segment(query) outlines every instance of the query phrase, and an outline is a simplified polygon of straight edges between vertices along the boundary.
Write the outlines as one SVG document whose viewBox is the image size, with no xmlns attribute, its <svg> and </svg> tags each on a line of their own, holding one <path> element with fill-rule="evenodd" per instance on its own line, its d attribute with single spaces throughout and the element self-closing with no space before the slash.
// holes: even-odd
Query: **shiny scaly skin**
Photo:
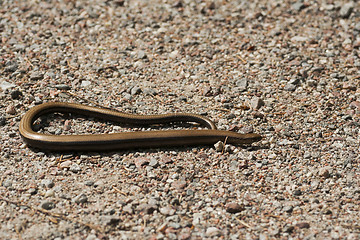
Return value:
<svg viewBox="0 0 360 240">
<path fill-rule="evenodd" d="M 207 118 L 196 114 L 180 113 L 153 115 L 142 115 L 128 114 L 106 109 L 94 107 L 71 103 L 55 102 L 51 102 L 35 106 L 28 111 L 23 117 L 20 122 L 19 129 L 21 135 L 28 145 L 41 149 L 61 151 L 63 150 L 72 151 L 95 151 L 138 148 L 148 148 L 174 146 L 209 145 L 214 144 L 218 141 L 221 141 L 232 144 L 249 144 L 261 140 L 261 135 L 253 133 L 249 134 L 244 134 L 228 131 L 217 130 L 215 124 Z M 74 113 L 116 122 L 134 125 L 149 125 L 162 123 L 179 122 L 196 122 L 211 129 L 205 130 L 176 130 L 154 131 L 132 132 L 105 134 L 75 135 L 53 135 L 38 133 L 32 130 L 33 122 L 40 116 L 51 112 Z"/>
</svg>

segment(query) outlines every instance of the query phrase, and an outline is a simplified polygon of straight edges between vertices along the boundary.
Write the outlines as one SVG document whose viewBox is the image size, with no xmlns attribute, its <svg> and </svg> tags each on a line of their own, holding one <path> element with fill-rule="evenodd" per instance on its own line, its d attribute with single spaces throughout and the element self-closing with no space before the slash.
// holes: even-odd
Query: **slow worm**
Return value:
<svg viewBox="0 0 360 240">
<path fill-rule="evenodd" d="M 262 138 L 259 134 L 252 133 L 248 134 L 242 134 L 234 132 L 218 130 L 213 122 L 207 118 L 201 115 L 186 113 L 178 113 L 154 115 L 142 115 L 128 114 L 106 109 L 94 107 L 71 103 L 55 102 L 51 102 L 35 106 L 28 111 L 21 119 L 19 127 L 20 134 L 28 145 L 41 149 L 54 150 L 96 151 L 135 148 L 147 148 L 152 147 L 175 146 L 204 145 L 214 144 L 218 141 L 225 141 L 231 144 L 249 144 L 258 141 Z M 147 125 L 180 122 L 196 122 L 208 128 L 203 130 L 183 130 L 143 131 L 103 134 L 67 135 L 54 135 L 38 133 L 33 130 L 32 125 L 37 118 L 45 114 L 53 112 L 70 113 L 79 114 L 116 122 L 134 125 Z"/>
</svg>

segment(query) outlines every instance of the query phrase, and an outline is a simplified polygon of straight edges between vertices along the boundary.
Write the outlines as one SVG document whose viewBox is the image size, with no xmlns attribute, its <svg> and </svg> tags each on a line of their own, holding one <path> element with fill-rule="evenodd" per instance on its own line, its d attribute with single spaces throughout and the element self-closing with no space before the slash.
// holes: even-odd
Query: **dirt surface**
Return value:
<svg viewBox="0 0 360 240">
<path fill-rule="evenodd" d="M 0 239 L 9 239 L 288 239 L 360 239 L 360 183 L 359 140 L 360 92 L 359 87 L 360 3 L 348 1 L 246 1 L 224 0 L 206 1 L 194 0 L 41 1 L 14 1 L 0 0 L 0 131 L 1 136 L 0 173 Z M 264 139 L 250 146 L 195 146 L 104 152 L 47 152 L 26 146 L 17 130 L 21 118 L 32 106 L 51 101 L 73 102 L 110 108 L 129 113 L 152 114 L 175 112 L 188 112 L 206 115 L 216 123 L 219 129 L 262 134 Z M 51 114 L 37 122 L 35 128 L 53 134 L 106 133 L 134 130 L 126 126 L 67 114 Z M 190 124 L 163 125 L 167 129 L 198 128 Z M 134 129 L 145 132 L 152 129 L 139 127 Z"/>
</svg>

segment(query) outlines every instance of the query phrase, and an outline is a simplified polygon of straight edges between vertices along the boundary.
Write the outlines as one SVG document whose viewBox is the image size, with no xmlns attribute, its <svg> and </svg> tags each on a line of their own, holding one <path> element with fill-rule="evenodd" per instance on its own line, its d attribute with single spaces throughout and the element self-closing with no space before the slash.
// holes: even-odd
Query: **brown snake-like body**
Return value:
<svg viewBox="0 0 360 240">
<path fill-rule="evenodd" d="M 244 134 L 228 131 L 217 130 L 215 124 L 207 118 L 196 114 L 180 113 L 153 115 L 142 115 L 128 114 L 106 109 L 94 107 L 71 103 L 55 102 L 51 102 L 35 106 L 26 113 L 21 120 L 19 127 L 20 134 L 28 145 L 41 149 L 54 150 L 97 151 L 136 148 L 163 147 L 172 146 L 209 145 L 221 141 L 232 144 L 249 144 L 261 140 L 261 135 L 253 133 Z M 32 129 L 32 125 L 37 118 L 45 114 L 54 112 L 69 113 L 79 114 L 116 122 L 134 125 L 145 125 L 160 124 L 174 122 L 195 122 L 209 128 L 205 130 L 177 130 L 129 132 L 105 134 L 63 135 L 53 135 L 38 133 Z"/>
</svg>

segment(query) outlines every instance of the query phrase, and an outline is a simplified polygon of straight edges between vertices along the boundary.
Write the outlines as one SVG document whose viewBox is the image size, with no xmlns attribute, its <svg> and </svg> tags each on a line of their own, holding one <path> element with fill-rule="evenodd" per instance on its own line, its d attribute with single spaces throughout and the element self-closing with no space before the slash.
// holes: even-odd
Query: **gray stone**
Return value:
<svg viewBox="0 0 360 240">
<path fill-rule="evenodd" d="M 137 53 L 137 58 L 140 59 L 146 59 L 147 57 L 146 53 L 142 50 L 139 50 Z"/>
<path fill-rule="evenodd" d="M 35 195 L 37 193 L 37 189 L 35 188 L 29 188 L 27 192 L 32 195 Z"/>
<path fill-rule="evenodd" d="M 131 90 L 131 95 L 135 95 L 141 93 L 141 91 L 142 91 L 140 87 L 135 86 L 135 88 L 134 86 Z"/>
<path fill-rule="evenodd" d="M 93 186 L 94 185 L 94 181 L 90 180 L 88 180 L 83 183 L 87 186 Z"/>
<path fill-rule="evenodd" d="M 298 189 L 296 191 L 295 189 L 293 193 L 294 195 L 295 196 L 300 196 L 302 193 L 302 191 Z"/>
<path fill-rule="evenodd" d="M 218 142 L 214 144 L 215 150 L 219 152 L 223 151 L 224 147 L 224 143 L 220 141 L 218 141 Z"/>
<path fill-rule="evenodd" d="M 297 1 L 297 2 L 291 5 L 291 8 L 296 11 L 299 11 L 305 8 L 306 7 L 303 2 L 304 1 Z"/>
<path fill-rule="evenodd" d="M 163 207 L 159 209 L 160 213 L 167 216 L 171 216 L 174 215 L 175 211 L 176 210 L 168 206 L 165 207 Z"/>
<path fill-rule="evenodd" d="M 285 85 L 284 90 L 289 91 L 295 91 L 297 87 L 296 85 L 289 83 Z"/>
<path fill-rule="evenodd" d="M 59 84 L 55 85 L 55 88 L 62 90 L 69 90 L 72 88 L 68 85 L 64 84 Z"/>
<path fill-rule="evenodd" d="M 158 167 L 159 165 L 158 161 L 154 158 L 151 158 L 149 163 L 149 167 L 150 166 L 154 168 Z"/>
<path fill-rule="evenodd" d="M 293 206 L 285 206 L 283 209 L 284 212 L 291 213 L 293 210 Z"/>
<path fill-rule="evenodd" d="M 355 24 L 354 28 L 355 30 L 360 31 L 360 22 L 359 22 Z"/>
<path fill-rule="evenodd" d="M 75 163 L 71 164 L 71 165 L 69 170 L 74 173 L 77 173 L 81 171 L 81 169 L 79 165 Z"/>
<path fill-rule="evenodd" d="M 143 212 L 147 214 L 152 214 L 156 209 L 157 211 L 157 207 L 156 205 L 148 204 L 140 204 L 137 208 L 138 211 Z"/>
<path fill-rule="evenodd" d="M 86 203 L 88 200 L 87 196 L 84 194 L 82 193 L 80 194 L 74 198 L 73 199 L 72 201 L 79 204 Z"/>
<path fill-rule="evenodd" d="M 4 126 L 6 123 L 6 117 L 5 117 L 1 115 L 0 116 L 0 126 Z"/>
<path fill-rule="evenodd" d="M 248 86 L 248 80 L 247 78 L 244 78 L 237 80 L 235 84 L 236 84 L 237 87 L 241 90 L 246 90 Z"/>
<path fill-rule="evenodd" d="M 250 104 L 251 108 L 257 110 L 261 108 L 261 107 L 265 105 L 264 101 L 260 98 L 259 97 L 255 97 L 251 99 Z"/>
<path fill-rule="evenodd" d="M 6 187 L 7 188 L 13 187 L 12 186 L 12 181 L 10 180 L 5 180 L 2 182 L 2 186 Z"/>
<path fill-rule="evenodd" d="M 201 213 L 194 213 L 193 215 L 193 219 L 192 223 L 194 226 L 198 225 L 202 222 L 203 218 L 203 213 L 199 212 Z"/>
<path fill-rule="evenodd" d="M 6 66 L 4 70 L 6 71 L 4 72 L 15 72 L 18 68 L 18 64 L 17 63 L 13 63 L 10 65 Z"/>
<path fill-rule="evenodd" d="M 7 89 L 15 87 L 17 85 L 8 82 L 6 81 L 2 81 L 0 84 L 0 88 L 5 91 Z"/>
<path fill-rule="evenodd" d="M 127 204 L 127 205 L 123 207 L 123 211 L 129 213 L 129 214 L 133 214 L 134 211 L 131 204 Z"/>
<path fill-rule="evenodd" d="M 56 207 L 56 204 L 50 201 L 43 201 L 45 202 L 41 203 L 41 208 L 45 209 L 46 210 L 50 210 Z"/>
<path fill-rule="evenodd" d="M 87 87 L 91 85 L 91 81 L 89 81 L 85 80 L 81 82 L 81 87 Z"/>
<path fill-rule="evenodd" d="M 146 95 L 153 95 L 151 96 L 157 95 L 157 90 L 156 90 L 153 88 L 145 88 L 144 90 L 143 88 L 143 93 Z"/>
<path fill-rule="evenodd" d="M 43 75 L 44 76 L 42 73 L 38 72 L 33 72 L 30 76 L 30 80 L 33 81 L 35 81 L 43 79 Z"/>
<path fill-rule="evenodd" d="M 52 179 L 43 179 L 41 182 L 41 186 L 43 187 L 50 188 L 54 187 L 55 184 L 54 183 Z"/>
<path fill-rule="evenodd" d="M 222 235 L 220 230 L 218 228 L 214 227 L 208 227 L 206 231 L 206 236 L 211 237 L 215 237 L 220 236 Z"/>
<path fill-rule="evenodd" d="M 307 222 L 299 222 L 301 223 L 297 223 L 296 226 L 297 227 L 302 229 L 305 228 L 310 228 L 310 224 Z"/>
<path fill-rule="evenodd" d="M 352 2 L 348 2 L 348 3 L 343 4 L 339 12 L 340 17 L 344 18 L 348 18 L 352 12 L 354 7 L 354 3 Z"/>
</svg>

